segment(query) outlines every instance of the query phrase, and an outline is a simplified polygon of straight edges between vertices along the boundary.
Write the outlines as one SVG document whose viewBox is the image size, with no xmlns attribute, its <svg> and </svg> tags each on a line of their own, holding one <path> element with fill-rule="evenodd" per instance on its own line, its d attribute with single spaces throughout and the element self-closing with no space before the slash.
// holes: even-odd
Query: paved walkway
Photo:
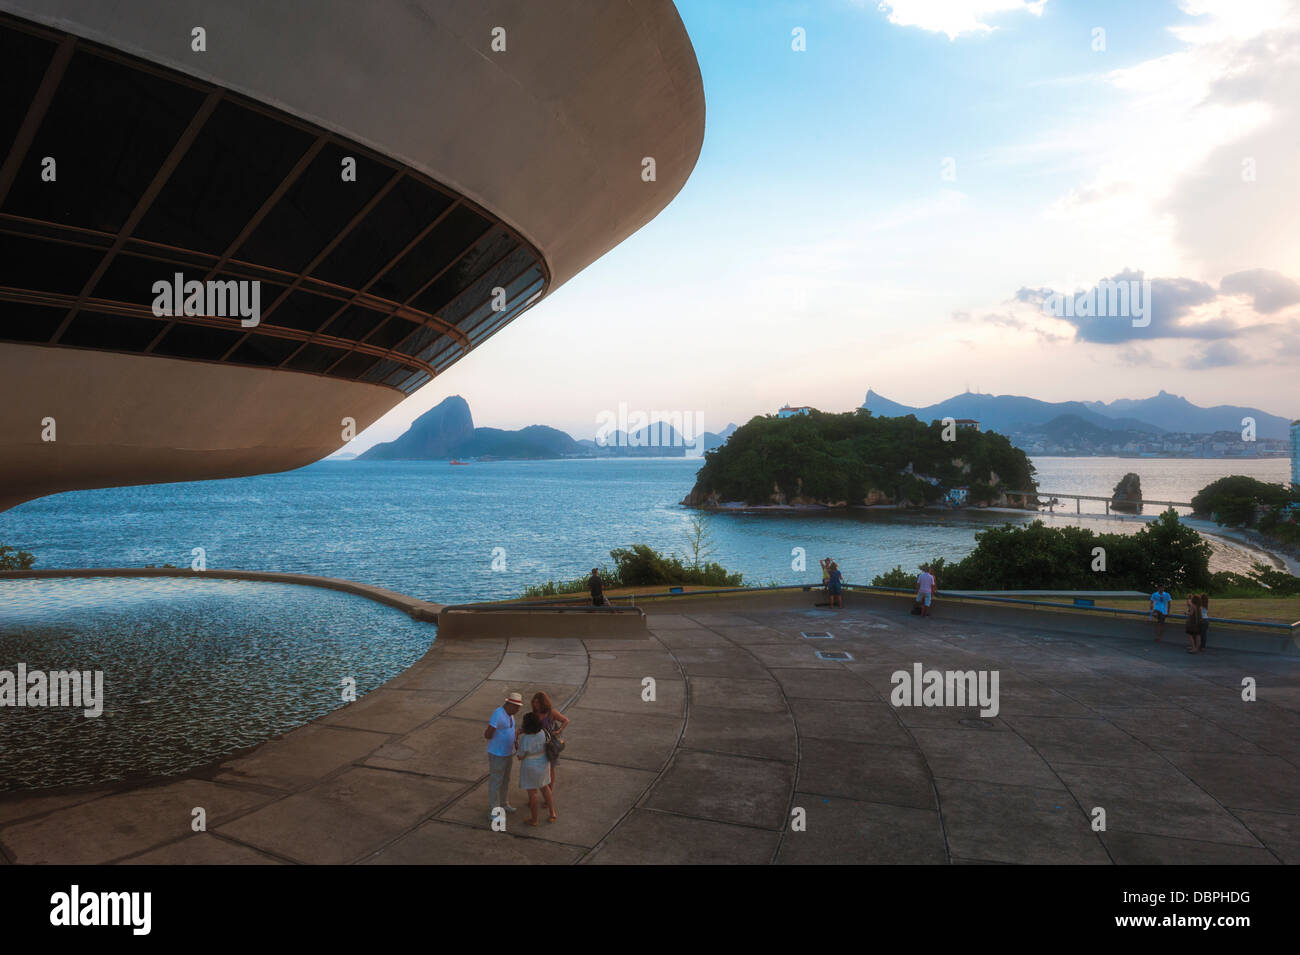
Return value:
<svg viewBox="0 0 1300 955">
<path fill-rule="evenodd" d="M 0 798 L 0 847 L 9 863 L 625 863 L 766 862 L 1253 863 L 1300 862 L 1300 663 L 1293 658 L 1221 650 L 1190 657 L 1173 631 L 1164 645 L 906 615 L 893 602 L 864 600 L 839 613 L 796 605 L 751 607 L 736 599 L 671 606 L 675 613 L 651 613 L 649 640 L 483 639 L 439 642 L 417 665 L 353 705 L 203 772 L 176 780 L 74 793 Z M 488 830 L 483 731 L 486 718 L 508 691 L 545 689 L 573 721 L 557 776 L 558 823 L 530 829 L 516 812 L 504 834 Z M 891 707 L 891 674 L 919 662 L 927 668 L 1000 671 L 1000 714 L 982 719 L 975 709 Z M 1259 702 L 1241 702 L 1242 677 L 1258 681 Z M 1106 809 L 1106 832 L 1089 827 L 1092 807 Z M 820 661 L 816 650 L 847 651 L 851 662 Z M 795 808 L 806 810 L 806 831 L 789 831 Z M 195 807 L 206 811 L 207 832 L 190 829 Z M 656 701 L 642 700 L 644 677 L 656 679 Z M 800 631 L 830 631 L 832 640 L 805 640 Z"/>
</svg>

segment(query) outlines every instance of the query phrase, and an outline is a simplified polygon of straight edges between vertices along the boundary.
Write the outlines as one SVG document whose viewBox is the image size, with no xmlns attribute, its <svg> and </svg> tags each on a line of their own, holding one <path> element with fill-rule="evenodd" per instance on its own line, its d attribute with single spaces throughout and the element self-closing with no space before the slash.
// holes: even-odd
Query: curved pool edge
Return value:
<svg viewBox="0 0 1300 955">
<path fill-rule="evenodd" d="M 444 605 L 423 600 L 383 588 L 346 579 L 296 573 L 240 570 L 236 569 L 210 569 L 198 571 L 187 568 L 47 568 L 49 569 L 7 570 L 0 571 L 0 579 L 104 578 L 161 577 L 192 579 L 208 578 L 276 583 L 310 586 L 353 594 L 402 610 L 414 619 L 427 622 L 435 622 Z"/>
</svg>

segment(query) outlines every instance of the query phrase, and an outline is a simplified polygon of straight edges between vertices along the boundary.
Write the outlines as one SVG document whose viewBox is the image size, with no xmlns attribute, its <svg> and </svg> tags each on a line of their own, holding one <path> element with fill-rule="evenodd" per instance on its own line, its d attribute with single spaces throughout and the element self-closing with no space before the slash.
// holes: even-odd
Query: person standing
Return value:
<svg viewBox="0 0 1300 955">
<path fill-rule="evenodd" d="M 1188 653 L 1198 653 L 1200 628 L 1202 619 L 1200 595 L 1192 594 L 1188 596 L 1188 610 L 1185 631 L 1189 639 Z"/>
<path fill-rule="evenodd" d="M 1200 608 L 1201 610 L 1198 633 L 1198 652 L 1205 650 L 1208 636 L 1210 617 L 1208 609 L 1209 605 L 1209 599 L 1208 595 L 1204 593 L 1200 595 Z"/>
<path fill-rule="evenodd" d="M 491 715 L 484 737 L 487 741 L 487 752 L 489 767 L 489 817 L 499 807 L 511 814 L 516 808 L 508 804 L 508 798 L 512 761 L 517 749 L 515 715 L 522 707 L 522 694 L 512 691 L 503 703 Z"/>
<path fill-rule="evenodd" d="M 1150 605 L 1151 617 L 1155 625 L 1156 634 L 1155 638 L 1156 642 L 1161 641 L 1164 632 L 1166 619 L 1169 613 L 1172 601 L 1172 597 L 1164 586 L 1160 584 L 1150 596 Z"/>
<path fill-rule="evenodd" d="M 536 712 L 530 712 L 524 715 L 522 726 L 523 732 L 519 739 L 518 756 L 521 762 L 520 773 L 520 786 L 527 791 L 530 816 L 526 823 L 530 826 L 538 826 L 538 792 L 542 794 L 549 813 L 548 823 L 557 820 L 551 783 L 551 771 L 545 748 L 546 736 L 542 729 L 541 721 Z"/>
<path fill-rule="evenodd" d="M 917 580 L 917 590 L 916 599 L 922 606 L 922 616 L 928 618 L 933 596 L 936 592 L 936 579 L 930 572 L 927 566 L 923 566 Z"/>
<path fill-rule="evenodd" d="M 830 606 L 833 608 L 842 608 L 842 574 L 839 569 L 837 563 L 832 561 L 830 565 L 827 586 L 828 592 L 830 595 Z"/>
<path fill-rule="evenodd" d="M 605 606 L 605 598 L 603 592 L 603 581 L 600 576 L 598 568 L 592 568 L 591 574 L 588 581 L 588 588 L 590 592 L 593 606 Z"/>
<path fill-rule="evenodd" d="M 531 709 L 538 717 L 543 731 L 547 734 L 558 737 L 569 725 L 570 720 L 554 707 L 548 695 L 543 691 L 538 691 L 531 700 Z M 551 788 L 553 793 L 556 784 L 555 773 L 555 766 L 558 761 L 557 757 L 551 759 Z"/>
</svg>

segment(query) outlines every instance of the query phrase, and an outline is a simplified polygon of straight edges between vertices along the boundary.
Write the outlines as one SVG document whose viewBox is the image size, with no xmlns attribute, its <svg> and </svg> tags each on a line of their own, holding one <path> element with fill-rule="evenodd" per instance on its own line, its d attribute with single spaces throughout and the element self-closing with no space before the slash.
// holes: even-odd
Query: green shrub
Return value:
<svg viewBox="0 0 1300 955">
<path fill-rule="evenodd" d="M 35 562 L 35 557 L 29 552 L 18 550 L 11 546 L 5 545 L 0 545 L 0 570 L 24 570 L 31 569 Z"/>
</svg>

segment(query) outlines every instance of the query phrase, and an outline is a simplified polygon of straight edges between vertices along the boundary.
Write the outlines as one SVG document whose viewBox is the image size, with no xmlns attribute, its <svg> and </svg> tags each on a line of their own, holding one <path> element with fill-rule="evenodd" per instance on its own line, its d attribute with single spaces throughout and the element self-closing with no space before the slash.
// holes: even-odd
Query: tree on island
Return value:
<svg viewBox="0 0 1300 955">
<path fill-rule="evenodd" d="M 1033 491 L 1036 487 L 1034 469 L 1027 456 L 1004 436 L 971 428 L 945 427 L 941 420 L 923 424 L 914 417 L 876 418 L 862 408 L 854 412 L 835 414 L 815 411 L 787 418 L 757 416 L 735 431 L 724 446 L 706 453 L 695 486 L 683 504 L 705 507 L 718 502 L 741 502 L 751 506 L 777 503 L 838 505 L 892 503 L 921 505 L 941 502 L 951 488 L 968 487 L 970 503 L 1002 503 L 1007 491 Z"/>
<path fill-rule="evenodd" d="M 1141 513 L 1142 494 L 1139 474 L 1128 472 L 1115 486 L 1110 503 L 1112 509 L 1137 513 Z"/>
</svg>

